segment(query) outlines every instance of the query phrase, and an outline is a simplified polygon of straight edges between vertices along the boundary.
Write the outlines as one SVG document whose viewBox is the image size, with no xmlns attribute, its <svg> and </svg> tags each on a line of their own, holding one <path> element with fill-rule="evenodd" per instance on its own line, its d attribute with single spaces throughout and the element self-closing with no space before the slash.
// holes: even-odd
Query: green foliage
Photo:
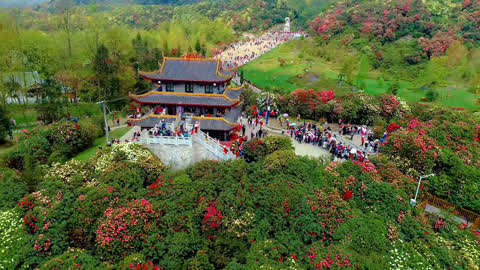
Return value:
<svg viewBox="0 0 480 270">
<path fill-rule="evenodd" d="M 95 136 L 101 133 L 98 128 L 86 122 L 82 124 L 75 124 L 71 122 L 59 122 L 43 128 L 38 128 L 26 134 L 21 135 L 19 139 L 18 148 L 6 156 L 6 165 L 12 168 L 23 170 L 25 166 L 25 161 L 28 156 L 34 167 L 38 163 L 40 164 L 61 162 L 65 161 L 90 146 L 93 142 Z"/>
<path fill-rule="evenodd" d="M 438 97 L 439 93 L 434 90 L 431 90 L 431 89 L 427 91 L 425 95 L 426 99 L 430 102 L 431 102 L 435 101 Z"/>
<path fill-rule="evenodd" d="M 31 255 L 32 248 L 31 243 L 32 239 L 27 233 L 22 225 L 22 220 L 18 209 L 12 208 L 10 209 L 0 210 L 0 240 L 2 244 L 0 248 L 0 266 L 5 269 L 11 269 L 18 268 L 22 263 L 25 260 Z"/>
<path fill-rule="evenodd" d="M 61 87 L 53 77 L 50 73 L 47 77 L 41 86 L 43 91 L 41 93 L 41 102 L 36 105 L 36 109 L 43 123 L 51 123 L 60 119 L 62 111 L 63 105 L 61 98 Z"/>
<path fill-rule="evenodd" d="M 13 208 L 20 199 L 27 193 L 27 189 L 26 185 L 22 181 L 19 175 L 14 171 L 10 169 L 6 168 L 1 168 L 2 170 L 0 177 L 0 209 L 4 209 Z"/>
<path fill-rule="evenodd" d="M 268 154 L 281 150 L 283 151 L 288 150 L 294 150 L 294 148 L 292 144 L 291 139 L 287 137 L 282 137 L 270 136 L 263 139 L 263 143 L 265 144 L 266 148 Z"/>
<path fill-rule="evenodd" d="M 357 254 L 352 257 L 355 258 L 358 256 L 358 260 L 362 262 L 362 266 L 367 262 L 375 265 L 374 269 L 380 267 L 386 263 L 384 260 L 379 260 L 375 262 L 370 257 L 370 259 L 365 255 L 371 255 L 372 253 L 383 254 L 387 252 L 391 246 L 390 242 L 386 239 L 387 230 L 382 219 L 375 214 L 365 214 L 354 218 L 341 225 L 334 235 L 334 239 L 344 239 L 348 237 L 349 240 L 347 241 L 346 246 Z M 368 261 L 361 261 L 366 259 Z"/>
<path fill-rule="evenodd" d="M 3 142 L 4 140 L 11 131 L 9 131 L 10 129 L 10 120 L 7 115 L 7 113 L 3 107 L 1 105 L 0 107 L 0 142 Z"/>
<path fill-rule="evenodd" d="M 80 267 L 88 269 L 92 269 L 100 267 L 100 263 L 97 258 L 89 254 L 83 250 L 77 249 L 69 249 L 62 254 L 57 256 L 42 264 L 39 269 L 62 269 L 69 268 Z"/>
<path fill-rule="evenodd" d="M 247 162 L 251 162 L 258 161 L 267 155 L 267 150 L 266 146 L 263 142 L 262 139 L 256 138 L 255 138 L 246 142 L 246 143 L 243 148 L 244 153 L 244 157 Z"/>
<path fill-rule="evenodd" d="M 388 92 L 389 93 L 396 96 L 397 95 L 400 88 L 399 82 L 395 82 L 395 83 L 390 86 L 389 85 Z"/>
</svg>

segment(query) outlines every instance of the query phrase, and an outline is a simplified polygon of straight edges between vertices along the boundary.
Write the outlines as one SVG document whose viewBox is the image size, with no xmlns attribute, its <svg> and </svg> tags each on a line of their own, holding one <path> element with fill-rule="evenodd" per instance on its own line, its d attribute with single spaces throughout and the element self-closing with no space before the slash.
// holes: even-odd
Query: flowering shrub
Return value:
<svg viewBox="0 0 480 270">
<path fill-rule="evenodd" d="M 139 270 L 159 270 L 163 269 L 163 267 L 159 267 L 154 265 L 152 261 L 148 261 L 146 264 L 140 263 L 139 263 L 136 265 L 130 264 L 129 267 L 130 269 Z"/>
<path fill-rule="evenodd" d="M 321 226 L 321 231 L 309 232 L 319 237 L 321 241 L 331 241 L 332 237 L 336 230 L 341 224 L 345 222 L 352 217 L 348 209 L 342 200 L 338 193 L 326 193 L 320 190 L 315 192 L 315 196 L 308 197 L 307 203 L 310 210 L 316 217 L 317 221 Z"/>
<path fill-rule="evenodd" d="M 265 146 L 266 148 L 267 154 L 270 154 L 276 151 L 283 150 L 294 150 L 294 148 L 290 139 L 285 137 L 281 137 L 269 136 L 262 140 L 262 142 Z"/>
<path fill-rule="evenodd" d="M 281 170 L 285 169 L 292 160 L 298 159 L 298 157 L 296 156 L 294 151 L 290 150 L 278 150 L 280 151 L 275 151 L 275 152 L 266 156 L 265 159 L 264 164 L 265 162 L 265 168 L 270 170 L 272 169 Z"/>
<path fill-rule="evenodd" d="M 267 146 L 264 144 L 262 139 L 255 138 L 246 142 L 243 148 L 245 161 L 249 162 L 258 161 L 267 155 Z"/>
<path fill-rule="evenodd" d="M 205 229 L 219 228 L 222 222 L 223 217 L 220 209 L 217 209 L 215 201 L 211 201 L 213 202 L 210 202 L 208 207 L 206 208 L 204 216 L 201 223 L 206 226 Z"/>
<path fill-rule="evenodd" d="M 317 91 L 312 89 L 306 90 L 298 89 L 291 93 L 288 98 L 288 108 L 292 114 L 300 114 L 305 117 L 312 118 L 315 108 L 322 104 L 325 104 L 335 98 L 335 93 L 331 90 L 321 91 Z"/>
<path fill-rule="evenodd" d="M 322 245 L 312 245 L 308 251 L 306 255 L 310 262 L 310 263 L 314 268 L 319 270 L 324 269 L 334 269 L 351 268 L 352 264 L 351 258 L 352 254 L 347 253 L 343 251 L 341 247 L 332 245 L 325 247 Z"/>
<path fill-rule="evenodd" d="M 383 95 L 379 98 L 383 116 L 384 116 L 388 119 L 389 119 L 394 116 L 397 111 L 400 107 L 400 103 L 395 96 L 391 95 Z"/>
<path fill-rule="evenodd" d="M 68 183 L 75 179 L 81 180 L 82 182 L 86 182 L 90 180 L 95 180 L 92 177 L 92 169 L 89 163 L 71 160 L 63 164 L 59 163 L 54 163 L 48 171 L 44 178 L 58 179 L 64 182 L 64 183 Z"/>
<path fill-rule="evenodd" d="M 412 161 L 413 168 L 420 172 L 429 172 L 433 167 L 438 156 L 439 147 L 433 138 L 429 137 L 427 134 L 427 129 L 431 127 L 431 123 L 422 123 L 419 125 L 420 122 L 412 120 L 409 125 L 408 130 L 403 129 L 396 132 L 389 136 L 388 141 L 384 147 L 383 152 L 390 155 L 400 157 L 403 159 L 408 159 Z"/>
<path fill-rule="evenodd" d="M 121 161 L 128 161 L 139 164 L 143 164 L 143 162 L 151 161 L 156 159 L 152 157 L 153 155 L 149 150 L 142 146 L 137 144 L 127 143 L 122 143 L 120 144 L 115 144 L 110 147 L 97 152 L 97 157 L 95 161 L 95 169 L 97 172 L 104 171 L 108 167 L 109 167 L 116 162 Z M 162 166 L 158 169 L 163 169 L 163 167 L 157 160 L 156 165 Z"/>
<path fill-rule="evenodd" d="M 126 203 L 125 206 L 110 207 L 105 210 L 104 216 L 100 221 L 96 231 L 96 241 L 100 249 L 104 250 L 109 256 L 124 256 L 128 250 L 139 246 L 143 241 L 147 232 L 153 230 L 155 225 L 155 222 L 158 217 L 157 213 L 150 202 L 144 199 L 139 200 L 133 200 Z"/>
<path fill-rule="evenodd" d="M 24 169 L 24 162 L 28 155 L 34 162 L 45 163 L 53 163 L 65 161 L 87 148 L 93 143 L 94 137 L 99 132 L 94 132 L 90 124 L 87 129 L 85 125 L 77 124 L 70 122 L 60 122 L 46 127 L 37 128 L 29 133 L 21 135 L 19 139 L 19 145 L 18 149 L 10 154 L 6 163 L 9 167 L 22 170 Z"/>
<path fill-rule="evenodd" d="M 410 244 L 406 243 L 401 240 L 393 242 L 393 246 L 389 253 L 390 257 L 389 258 L 389 265 L 390 269 L 425 269 L 425 270 L 429 269 L 434 270 L 425 260 L 422 255 L 417 252 Z"/>
<path fill-rule="evenodd" d="M 337 17 L 341 15 L 343 12 L 341 8 L 340 7 L 334 12 L 332 12 L 326 13 L 324 17 L 322 18 L 317 17 L 311 22 L 309 26 L 311 30 L 317 34 L 325 36 L 325 34 L 329 33 L 330 32 L 335 33 L 340 32 L 343 28 L 343 26 L 344 22 L 338 20 Z"/>
<path fill-rule="evenodd" d="M 14 269 L 22 258 L 23 254 L 24 247 L 28 242 L 28 236 L 25 232 L 22 226 L 22 220 L 20 217 L 20 213 L 15 209 L 8 209 L 10 210 L 0 211 L 0 242 L 2 243 L 0 246 L 0 269 Z"/>
<path fill-rule="evenodd" d="M 8 230 L 7 242 L 19 229 L 21 242 L 12 241 L 15 252 L 13 268 L 66 269 L 86 268 L 171 269 L 326 269 L 343 268 L 396 269 L 402 267 L 432 269 L 457 268 L 474 269 L 480 249 L 479 238 L 461 224 L 447 222 L 447 218 L 425 217 L 420 208 L 412 212 L 408 200 L 415 194 L 418 158 L 434 152 L 438 154 L 431 168 L 438 175 L 422 182 L 420 194 L 433 191 L 459 206 L 477 209 L 479 189 L 475 179 L 479 178 L 478 161 L 477 122 L 464 112 L 445 109 L 438 113 L 412 106 L 412 114 L 406 120 L 395 119 L 383 150 L 379 154 L 361 162 L 327 162 L 294 155 L 289 140 L 269 139 L 253 141 L 259 149 L 252 151 L 260 161 L 247 163 L 244 159 L 199 162 L 182 171 L 170 172 L 155 164 L 156 160 L 146 149 L 122 145 L 101 151 L 87 162 L 69 162 L 62 165 L 44 165 L 46 177 L 39 176 L 40 182 L 35 192 L 25 196 L 4 197 L 2 192 L 2 199 L 21 198 L 4 206 L 2 210 L 13 206 L 18 213 L 17 222 Z M 343 113 L 352 119 L 367 121 L 368 117 L 359 116 L 366 111 L 381 112 L 379 99 L 362 95 L 354 95 L 330 101 L 326 105 L 341 104 Z M 1 171 L 0 180 L 11 178 L 10 171 Z M 382 134 L 387 126 L 387 121 L 377 121 L 375 125 L 382 127 Z M 14 176 L 6 190 L 22 179 Z M 431 140 L 433 146 L 425 145 Z M 434 116 L 431 122 L 425 121 Z"/>
</svg>

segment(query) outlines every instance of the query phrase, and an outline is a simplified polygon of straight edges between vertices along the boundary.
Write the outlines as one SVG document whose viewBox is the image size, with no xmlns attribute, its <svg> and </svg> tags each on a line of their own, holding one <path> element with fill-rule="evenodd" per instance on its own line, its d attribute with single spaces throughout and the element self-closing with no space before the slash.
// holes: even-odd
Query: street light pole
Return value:
<svg viewBox="0 0 480 270">
<path fill-rule="evenodd" d="M 105 125 L 106 141 L 106 145 L 109 146 L 110 146 L 109 133 L 109 129 L 106 114 L 106 104 L 105 100 L 97 103 L 102 104 L 103 108 L 104 120 Z"/>
<path fill-rule="evenodd" d="M 411 199 L 410 202 L 411 205 L 414 206 L 416 205 L 416 202 L 418 194 L 422 179 L 434 176 L 436 175 L 432 173 L 432 174 L 421 176 L 420 176 L 417 187 L 414 199 Z"/>
</svg>

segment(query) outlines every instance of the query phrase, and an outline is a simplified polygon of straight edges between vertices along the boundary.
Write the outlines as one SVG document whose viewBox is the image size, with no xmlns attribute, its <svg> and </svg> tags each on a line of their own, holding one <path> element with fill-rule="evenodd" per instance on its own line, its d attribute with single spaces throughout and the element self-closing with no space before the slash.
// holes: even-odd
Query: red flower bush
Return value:
<svg viewBox="0 0 480 270">
<path fill-rule="evenodd" d="M 220 209 L 217 209 L 216 205 L 216 201 L 211 201 L 213 202 L 210 202 L 208 207 L 206 208 L 204 216 L 202 221 L 202 225 L 208 225 L 208 229 L 215 228 L 219 228 L 222 222 L 223 217 Z"/>
<path fill-rule="evenodd" d="M 390 123 L 392 124 L 388 125 L 386 129 L 388 134 L 389 134 L 400 128 L 400 125 L 396 123 Z"/>
<path fill-rule="evenodd" d="M 317 91 L 313 89 L 305 90 L 301 89 L 297 89 L 297 90 L 291 93 L 288 101 L 288 105 L 291 109 L 290 111 L 299 113 L 304 116 L 307 116 L 313 114 L 315 108 L 321 104 L 325 104 L 331 100 L 335 99 L 335 92 L 331 90 Z"/>
<path fill-rule="evenodd" d="M 311 266 L 312 264 L 315 269 L 324 269 L 351 268 L 351 258 L 352 254 L 346 254 L 340 247 L 336 246 L 330 246 L 326 248 L 322 246 L 312 246 L 306 255 L 309 258 Z"/>
<path fill-rule="evenodd" d="M 137 270 L 160 270 L 164 269 L 163 267 L 155 266 L 152 261 L 148 261 L 148 263 L 146 264 L 139 263 L 136 265 L 130 264 L 129 267 L 130 269 Z"/>
<path fill-rule="evenodd" d="M 318 34 L 322 34 L 330 32 L 336 33 L 341 31 L 343 28 L 344 22 L 338 20 L 337 17 L 342 14 L 342 9 L 340 8 L 336 8 L 338 9 L 334 12 L 326 13 L 324 17 L 322 18 L 317 17 L 309 24 L 310 30 Z"/>
<path fill-rule="evenodd" d="M 400 108 L 400 104 L 396 98 L 392 95 L 388 95 L 384 94 L 379 98 L 381 107 L 382 113 L 384 116 L 389 117 L 393 116 L 396 110 Z"/>
<path fill-rule="evenodd" d="M 428 57 L 433 56 L 440 56 L 444 55 L 449 46 L 452 44 L 455 39 L 456 35 L 455 31 L 452 29 L 447 32 L 438 32 L 430 39 L 425 38 L 421 36 L 418 41 L 419 45 L 423 48 Z"/>
<path fill-rule="evenodd" d="M 343 199 L 346 201 L 349 201 L 353 196 L 352 192 L 351 191 L 347 189 L 344 193 L 343 195 Z"/>
<path fill-rule="evenodd" d="M 129 202 L 124 206 L 112 207 L 107 208 L 104 213 L 104 217 L 100 221 L 96 231 L 96 241 L 99 246 L 112 253 L 120 253 L 114 255 L 124 255 L 127 249 L 130 249 L 140 244 L 143 240 L 147 232 L 153 229 L 154 223 L 158 217 L 158 215 L 150 202 L 144 199 L 139 200 L 133 200 Z"/>
<path fill-rule="evenodd" d="M 314 213 L 317 218 L 317 222 L 322 225 L 322 230 L 318 232 L 310 232 L 310 234 L 318 235 L 323 238 L 322 241 L 328 241 L 332 239 L 332 236 L 336 231 L 340 224 L 346 222 L 351 216 L 349 209 L 338 193 L 326 193 L 320 190 L 317 190 L 314 197 L 308 197 L 307 203 L 312 213 Z"/>
<path fill-rule="evenodd" d="M 401 129 L 391 135 L 384 147 L 383 152 L 390 155 L 401 157 L 405 160 L 410 160 L 413 168 L 421 172 L 427 172 L 433 167 L 439 153 L 438 152 L 439 147 L 434 139 L 428 136 L 427 129 L 434 127 L 430 123 L 420 122 L 417 120 L 411 120 L 406 129 Z"/>
</svg>

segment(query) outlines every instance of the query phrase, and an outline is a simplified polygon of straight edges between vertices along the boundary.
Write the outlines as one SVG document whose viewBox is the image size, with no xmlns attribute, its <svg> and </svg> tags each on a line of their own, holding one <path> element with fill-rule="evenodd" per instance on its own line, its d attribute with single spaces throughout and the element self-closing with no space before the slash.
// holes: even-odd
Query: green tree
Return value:
<svg viewBox="0 0 480 270">
<path fill-rule="evenodd" d="M 396 96 L 397 95 L 400 88 L 400 85 L 398 81 L 396 81 L 391 85 L 389 86 L 388 90 L 389 94 L 390 92 L 391 94 Z"/>
<path fill-rule="evenodd" d="M 202 49 L 202 47 L 199 39 L 197 39 L 195 45 L 195 51 L 199 54 L 201 53 Z"/>
<path fill-rule="evenodd" d="M 51 123 L 61 118 L 63 111 L 63 107 L 61 86 L 57 82 L 57 81 L 53 75 L 48 73 L 41 86 L 41 95 L 40 102 L 36 105 L 36 109 L 44 123 Z"/>
<path fill-rule="evenodd" d="M 3 142 L 7 135 L 10 130 L 10 122 L 6 111 L 3 106 L 0 106 L 0 142 Z"/>
<path fill-rule="evenodd" d="M 426 92 L 426 99 L 431 102 L 435 101 L 438 98 L 438 94 L 439 95 L 437 91 L 430 89 Z"/>
<path fill-rule="evenodd" d="M 96 74 L 98 91 L 98 97 L 102 99 L 110 99 L 116 97 L 120 88 L 120 82 L 116 74 L 117 69 L 116 65 L 110 58 L 109 51 L 102 43 L 99 47 L 96 54 L 93 68 Z"/>
</svg>

